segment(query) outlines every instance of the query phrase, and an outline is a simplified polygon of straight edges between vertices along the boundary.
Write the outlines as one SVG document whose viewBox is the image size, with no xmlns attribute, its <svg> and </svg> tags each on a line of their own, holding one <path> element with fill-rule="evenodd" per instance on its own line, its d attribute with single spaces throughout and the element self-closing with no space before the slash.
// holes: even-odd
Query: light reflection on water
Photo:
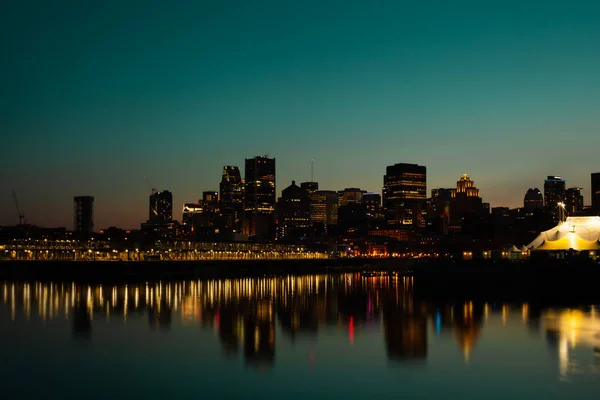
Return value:
<svg viewBox="0 0 600 400">
<path fill-rule="evenodd" d="M 216 369 L 224 380 L 231 373 L 240 381 L 250 372 L 245 368 L 234 373 L 230 364 L 218 364 L 242 360 L 245 367 L 258 367 L 260 371 L 279 371 L 292 379 L 306 359 L 297 359 L 296 346 L 304 349 L 312 369 L 321 360 L 333 369 L 321 370 L 322 385 L 336 386 L 334 377 L 343 371 L 346 380 L 363 379 L 371 374 L 374 381 L 398 367 L 408 366 L 423 380 L 466 382 L 476 377 L 492 380 L 482 393 L 502 395 L 519 395 L 509 386 L 501 386 L 505 392 L 493 392 L 494 376 L 500 381 L 526 379 L 528 372 L 536 375 L 538 380 L 525 381 L 534 386 L 530 393 L 544 393 L 544 398 L 560 398 L 565 394 L 584 396 L 600 389 L 600 318 L 596 305 L 574 309 L 546 308 L 530 303 L 464 302 L 449 301 L 433 303 L 417 299 L 413 296 L 414 281 L 410 278 L 362 278 L 357 274 L 339 274 L 149 283 L 122 285 L 91 285 L 70 283 L 2 282 L 0 317 L 4 333 L 13 341 L 12 356 L 22 358 L 26 348 L 46 334 L 36 321 L 59 327 L 56 334 L 93 344 L 98 340 L 125 343 L 113 357 L 138 357 L 127 346 L 153 332 L 161 332 L 174 342 L 161 342 L 163 346 L 173 346 L 176 340 L 190 348 L 220 346 L 219 355 L 195 360 L 198 368 Z M 191 328 L 213 334 L 192 340 L 181 335 Z M 133 336 L 115 328 L 133 329 L 143 324 L 147 327 Z M 363 386 L 350 392 L 350 396 L 373 393 Z M 349 369 L 354 361 L 359 368 L 372 364 L 377 371 Z M 568 393 L 552 389 L 553 385 L 571 385 Z M 421 388 L 421 395 L 433 398 L 441 394 Z M 164 362 L 175 363 L 188 359 L 182 354 Z M 515 347 L 514 360 L 506 360 L 507 349 Z M 229 395 L 240 396 L 249 395 L 230 387 Z M 521 362 L 534 370 L 517 372 Z M 392 386 L 382 393 L 395 393 L 399 388 Z M 410 390 L 412 382 L 403 383 L 402 391 Z M 146 357 L 160 349 L 146 348 Z M 468 367 L 474 365 L 482 366 L 480 371 Z M 295 389 L 306 396 L 307 389 Z M 18 339 L 25 332 L 28 340 Z M 32 356 L 32 365 L 40 361 Z"/>
</svg>

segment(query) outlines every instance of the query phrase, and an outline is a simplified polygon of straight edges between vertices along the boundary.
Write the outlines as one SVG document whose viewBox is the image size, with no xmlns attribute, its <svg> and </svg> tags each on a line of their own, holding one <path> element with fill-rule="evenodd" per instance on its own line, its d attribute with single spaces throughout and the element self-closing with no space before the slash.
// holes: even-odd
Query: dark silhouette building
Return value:
<svg viewBox="0 0 600 400">
<path fill-rule="evenodd" d="M 362 202 L 366 207 L 368 214 L 373 216 L 379 214 L 381 211 L 381 195 L 378 193 L 374 193 L 370 192 L 368 193 L 364 193 L 362 197 Z"/>
<path fill-rule="evenodd" d="M 554 222 L 557 223 L 562 212 L 558 208 L 560 203 L 564 203 L 565 199 L 565 195 L 566 183 L 560 176 L 548 176 L 544 183 L 544 189 L 545 207 L 547 211 L 551 213 Z"/>
<path fill-rule="evenodd" d="M 389 214 L 388 221 L 393 224 L 422 225 L 422 212 L 425 208 L 426 192 L 426 167 L 414 164 L 399 163 L 388 167 L 384 176 L 383 197 L 383 208 Z"/>
<path fill-rule="evenodd" d="M 149 223 L 154 224 L 165 224 L 171 222 L 173 213 L 173 200 L 172 193 L 166 189 L 162 191 L 155 191 L 150 195 L 149 202 Z"/>
<path fill-rule="evenodd" d="M 355 202 L 338 207 L 338 226 L 341 233 L 355 235 L 362 233 L 366 234 L 366 232 L 368 225 L 367 212 L 365 204 L 361 203 L 353 203 Z"/>
<path fill-rule="evenodd" d="M 88 234 L 93 233 L 93 210 L 94 196 L 78 196 L 74 198 L 74 231 L 79 233 Z"/>
<path fill-rule="evenodd" d="M 567 216 L 574 216 L 580 214 L 583 210 L 584 206 L 583 197 L 581 193 L 582 188 L 576 187 L 566 189 L 565 194 L 565 209 Z"/>
<path fill-rule="evenodd" d="M 275 158 L 268 158 L 268 156 L 255 156 L 257 157 L 245 160 L 244 205 L 245 218 L 244 225 L 244 230 L 247 235 L 255 239 L 272 239 L 275 235 L 275 220 L 274 215 L 276 200 L 276 177 Z"/>
<path fill-rule="evenodd" d="M 296 185 L 295 181 L 292 181 L 291 185 L 282 190 L 282 195 L 277 204 L 277 235 L 279 240 L 292 240 L 304 236 L 308 230 L 310 222 L 309 218 L 310 214 L 310 200 L 307 192 L 300 187 Z"/>
<path fill-rule="evenodd" d="M 221 212 L 224 218 L 225 228 L 231 229 L 234 232 L 241 232 L 242 228 L 243 213 L 244 207 L 244 197 L 243 184 L 238 166 L 223 166 L 222 177 L 220 184 L 220 202 Z"/>
<path fill-rule="evenodd" d="M 591 173 L 591 185 L 592 207 L 593 213 L 600 216 L 600 172 L 596 173 Z"/>
<path fill-rule="evenodd" d="M 434 232 L 441 234 L 448 234 L 448 229 L 450 221 L 450 207 L 456 195 L 456 188 L 436 188 L 431 190 L 431 197 L 428 210 L 428 219 Z"/>
<path fill-rule="evenodd" d="M 526 193 L 524 199 L 524 208 L 527 213 L 532 213 L 538 210 L 543 209 L 544 205 L 544 200 L 543 196 L 541 192 L 538 188 L 530 188 Z"/>
<path fill-rule="evenodd" d="M 311 193 L 318 190 L 318 182 L 314 182 L 310 181 L 312 182 L 302 182 L 300 186 L 301 188 L 302 189 L 306 191 L 310 194 Z"/>
</svg>

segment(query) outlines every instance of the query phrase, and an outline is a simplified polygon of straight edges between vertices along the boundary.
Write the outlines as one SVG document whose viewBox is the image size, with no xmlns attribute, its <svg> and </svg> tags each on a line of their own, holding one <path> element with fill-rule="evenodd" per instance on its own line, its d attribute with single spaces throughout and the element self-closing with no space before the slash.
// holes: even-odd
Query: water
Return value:
<svg viewBox="0 0 600 400">
<path fill-rule="evenodd" d="M 412 288 L 419 283 L 403 278 L 363 278 L 355 274 L 291 277 L 196 281 L 109 286 L 24 282 L 0 282 L 0 371 L 3 399 L 88 397 L 179 398 L 357 398 L 396 397 L 430 399 L 538 399 L 596 399 L 600 390 L 600 311 L 596 304 L 573 308 L 548 308 L 528 303 L 449 301 L 434 303 L 414 298 Z"/>
</svg>

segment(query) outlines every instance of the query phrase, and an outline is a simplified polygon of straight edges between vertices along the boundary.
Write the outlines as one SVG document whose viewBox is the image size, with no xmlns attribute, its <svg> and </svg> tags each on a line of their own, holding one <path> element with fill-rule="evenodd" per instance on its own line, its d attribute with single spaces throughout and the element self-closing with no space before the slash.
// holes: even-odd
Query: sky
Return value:
<svg viewBox="0 0 600 400">
<path fill-rule="evenodd" d="M 381 193 L 385 167 L 403 161 L 427 166 L 428 189 L 454 186 L 462 173 L 470 174 L 485 201 L 494 206 L 519 207 L 528 187 L 542 187 L 546 175 L 562 175 L 568 186 L 584 187 L 585 204 L 589 203 L 590 173 L 599 171 L 600 125 L 600 1 L 472 1 L 328 0 L 180 1 L 53 1 L 6 2 L 0 13 L 0 183 L 0 226 L 18 223 L 11 190 L 15 190 L 29 224 L 73 227 L 73 195 L 95 196 L 95 227 L 137 228 L 148 217 L 149 188 L 144 176 L 158 188 L 173 191 L 175 219 L 181 218 L 181 204 L 198 200 L 204 190 L 217 190 L 223 165 L 244 165 L 244 159 L 266 154 L 276 158 L 278 192 L 292 182 L 310 181 L 310 160 L 314 158 L 314 178 L 322 189 L 339 190 L 350 186 Z"/>
</svg>

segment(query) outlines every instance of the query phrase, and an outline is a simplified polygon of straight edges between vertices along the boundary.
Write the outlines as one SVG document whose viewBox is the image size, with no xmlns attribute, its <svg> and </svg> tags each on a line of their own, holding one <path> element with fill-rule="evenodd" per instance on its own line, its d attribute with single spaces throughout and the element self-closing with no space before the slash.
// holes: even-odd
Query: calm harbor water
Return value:
<svg viewBox="0 0 600 400">
<path fill-rule="evenodd" d="M 2 379 L 2 398 L 107 398 L 111 397 L 158 398 L 368 398 L 383 397 L 473 399 L 596 399 L 600 391 L 600 310 L 598 305 L 582 305 L 576 308 L 553 308 L 527 303 L 452 301 L 433 303 L 413 297 L 413 287 L 419 283 L 409 278 L 362 278 L 356 274 L 321 275 L 154 283 L 127 285 L 91 285 L 9 281 L 0 283 L 0 375 Z"/>
</svg>

